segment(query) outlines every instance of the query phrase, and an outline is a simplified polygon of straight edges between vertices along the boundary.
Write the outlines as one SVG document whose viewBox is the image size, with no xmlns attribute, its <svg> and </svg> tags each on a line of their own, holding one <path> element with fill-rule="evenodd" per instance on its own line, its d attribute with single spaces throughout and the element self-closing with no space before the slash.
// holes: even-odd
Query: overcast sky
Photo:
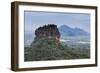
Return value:
<svg viewBox="0 0 100 73">
<path fill-rule="evenodd" d="M 32 32 L 37 28 L 44 25 L 51 24 L 55 24 L 59 27 L 62 25 L 66 25 L 71 27 L 74 28 L 80 28 L 87 32 L 90 32 L 90 14 L 76 13 L 61 13 L 57 12 L 59 13 L 55 12 L 43 12 L 29 11 L 25 11 L 24 13 L 25 31 L 27 33 Z"/>
</svg>

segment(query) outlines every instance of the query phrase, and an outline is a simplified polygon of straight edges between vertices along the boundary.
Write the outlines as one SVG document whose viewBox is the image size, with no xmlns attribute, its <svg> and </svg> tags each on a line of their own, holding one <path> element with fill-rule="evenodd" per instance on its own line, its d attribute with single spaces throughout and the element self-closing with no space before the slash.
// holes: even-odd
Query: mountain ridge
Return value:
<svg viewBox="0 0 100 73">
<path fill-rule="evenodd" d="M 58 28 L 61 35 L 64 36 L 88 36 L 91 35 L 87 32 L 79 28 L 74 28 L 70 27 L 67 25 L 63 25 Z"/>
</svg>

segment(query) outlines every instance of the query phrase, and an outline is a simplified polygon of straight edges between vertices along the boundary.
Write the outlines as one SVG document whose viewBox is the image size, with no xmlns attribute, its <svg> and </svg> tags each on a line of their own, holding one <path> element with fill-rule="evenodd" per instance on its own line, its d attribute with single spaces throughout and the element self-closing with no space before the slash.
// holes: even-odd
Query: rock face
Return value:
<svg viewBox="0 0 100 73">
<path fill-rule="evenodd" d="M 40 39 L 38 38 L 42 39 L 40 38 L 46 38 L 44 37 L 49 38 L 55 38 L 57 40 L 61 39 L 60 38 L 60 34 L 58 29 L 56 25 L 54 24 L 47 24 L 49 25 L 45 25 L 42 27 L 38 27 L 40 28 L 36 29 L 35 34 L 36 35 L 35 39 Z"/>
</svg>

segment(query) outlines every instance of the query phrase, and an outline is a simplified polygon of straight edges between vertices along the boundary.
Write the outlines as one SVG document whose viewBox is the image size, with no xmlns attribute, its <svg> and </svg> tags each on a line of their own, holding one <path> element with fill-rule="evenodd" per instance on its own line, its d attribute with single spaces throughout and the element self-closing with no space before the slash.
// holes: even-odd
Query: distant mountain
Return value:
<svg viewBox="0 0 100 73">
<path fill-rule="evenodd" d="M 58 28 L 61 35 L 64 36 L 88 36 L 89 34 L 89 33 L 79 28 L 72 28 L 66 25 L 63 25 Z"/>
</svg>

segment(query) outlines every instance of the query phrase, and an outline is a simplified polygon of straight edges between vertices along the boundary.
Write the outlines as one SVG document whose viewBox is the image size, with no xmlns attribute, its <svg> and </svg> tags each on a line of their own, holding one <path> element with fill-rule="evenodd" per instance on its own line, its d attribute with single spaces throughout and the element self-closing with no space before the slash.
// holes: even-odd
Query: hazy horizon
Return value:
<svg viewBox="0 0 100 73">
<path fill-rule="evenodd" d="M 81 13 L 69 13 L 65 12 L 67 13 L 63 13 L 59 12 L 61 13 L 57 12 L 46 12 L 32 11 L 24 11 L 24 28 L 25 26 L 24 30 L 25 42 L 25 44 L 30 44 L 28 43 L 32 42 L 32 39 L 33 41 L 35 36 L 34 32 L 37 28 L 43 26 L 44 25 L 53 24 L 57 25 L 58 28 L 63 25 L 66 25 L 72 28 L 79 28 L 85 31 L 86 32 L 90 33 L 90 14 L 87 14 L 83 13 L 85 14 Z"/>
</svg>

